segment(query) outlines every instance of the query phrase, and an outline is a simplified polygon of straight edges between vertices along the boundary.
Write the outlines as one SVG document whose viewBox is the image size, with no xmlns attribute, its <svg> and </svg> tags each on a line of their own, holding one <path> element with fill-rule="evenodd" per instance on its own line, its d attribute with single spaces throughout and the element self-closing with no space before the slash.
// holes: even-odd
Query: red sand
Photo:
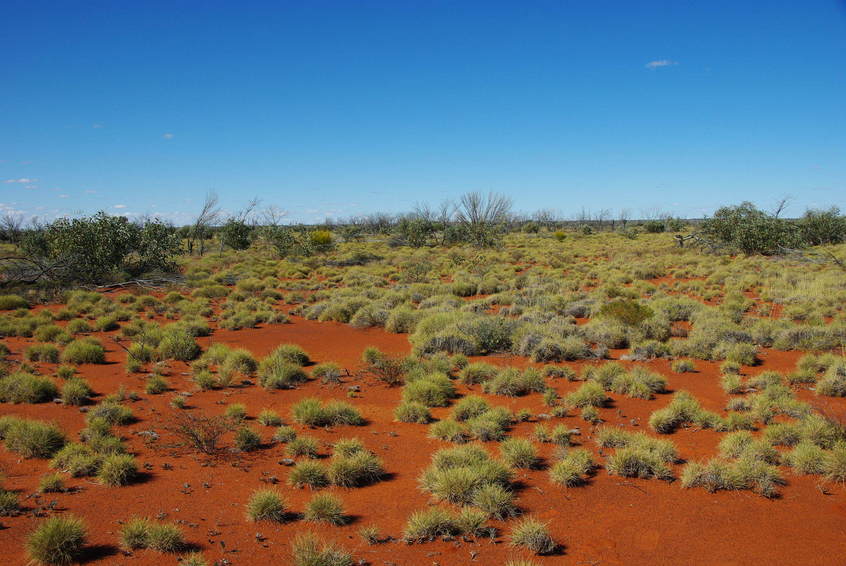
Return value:
<svg viewBox="0 0 846 566">
<path fill-rule="evenodd" d="M 360 398 L 350 399 L 370 422 L 367 426 L 309 430 L 296 425 L 298 431 L 330 443 L 340 438 L 356 436 L 383 459 L 390 479 L 365 488 L 325 490 L 340 494 L 353 521 L 345 527 L 318 527 L 301 520 L 280 525 L 245 521 L 245 504 L 253 491 L 276 479 L 293 512 L 301 511 L 314 492 L 287 487 L 285 480 L 290 469 L 278 463 L 285 448 L 279 444 L 248 455 L 231 455 L 210 462 L 166 447 L 173 439 L 163 430 L 167 416 L 176 411 L 167 404 L 176 391 L 194 391 L 186 363 L 173 363 L 169 382 L 174 391 L 128 403 L 140 421 L 118 429 L 145 468 L 144 480 L 123 488 L 106 488 L 84 478 L 67 480 L 79 492 L 34 496 L 39 477 L 49 470 L 45 460 L 23 460 L 0 448 L 0 464 L 7 489 L 18 490 L 27 514 L 0 520 L 0 565 L 24 565 L 28 560 L 23 549 L 26 535 L 38 522 L 32 512 L 55 501 L 55 510 L 83 516 L 89 526 L 88 564 L 176 565 L 177 557 L 144 550 L 125 556 L 118 546 L 119 523 L 135 516 L 159 517 L 181 524 L 190 543 L 203 552 L 210 564 L 223 559 L 240 566 L 290 563 L 289 544 L 295 532 L 312 531 L 342 544 L 358 558 L 374 565 L 429 566 L 501 565 L 512 558 L 530 558 L 528 553 L 510 548 L 504 535 L 494 540 L 438 542 L 412 545 L 397 541 L 370 546 L 356 534 L 363 525 L 376 525 L 383 534 L 399 539 L 407 516 L 429 504 L 429 497 L 417 489 L 417 478 L 435 450 L 447 444 L 426 438 L 428 426 L 392 422 L 401 391 L 367 380 L 348 380 L 343 386 L 330 387 L 311 382 L 297 390 L 268 392 L 256 385 L 219 391 L 195 392 L 188 401 L 189 410 L 221 414 L 228 403 L 245 403 L 252 418 L 263 408 L 275 409 L 289 423 L 289 406 L 305 396 L 347 399 L 346 384 L 360 384 Z M 787 482 L 779 499 L 769 500 L 748 492 L 710 494 L 700 489 L 685 490 L 677 483 L 614 477 L 601 468 L 586 486 L 567 489 L 549 483 L 546 470 L 519 471 L 518 503 L 525 513 L 548 522 L 554 538 L 564 546 L 556 556 L 531 558 L 540 564 L 623 566 L 642 565 L 843 565 L 846 552 L 846 489 L 840 485 L 817 488 L 818 477 L 794 477 L 783 467 Z M 355 373 L 363 348 L 372 345 L 392 354 L 408 352 L 407 336 L 292 318 L 293 324 L 238 331 L 219 330 L 199 342 L 205 349 L 211 340 L 247 348 L 262 357 L 280 343 L 299 343 L 316 362 L 333 361 Z M 666 360 L 645 364 L 669 377 L 671 390 L 689 389 L 708 410 L 721 410 L 728 398 L 718 386 L 718 364 L 697 361 L 699 372 L 679 375 L 670 372 Z M 144 377 L 124 375 L 125 352 L 105 339 L 110 364 L 82 366 L 81 373 L 100 395 L 116 392 L 122 384 L 129 390 L 143 391 Z M 670 394 L 648 401 L 613 396 L 612 407 L 600 410 L 605 423 L 642 431 L 651 412 L 670 401 Z M 80 409 L 49 404 L 35 405 L 0 405 L 0 413 L 55 420 L 72 439 L 85 424 Z M 720 435 L 710 431 L 682 430 L 671 436 L 684 460 L 713 457 Z M 515 399 L 485 395 L 493 405 L 531 409 L 534 415 L 548 411 L 537 394 Z M 800 353 L 768 351 L 755 371 L 792 369 Z M 597 453 L 590 426 L 575 416 L 551 421 L 581 428 L 583 446 Z M 152 429 L 163 435 L 155 448 L 147 447 L 135 432 Z M 32 340 L 8 339 L 7 343 L 17 356 Z M 529 436 L 536 423 L 517 424 L 511 435 Z M 580 385 L 559 380 L 552 384 L 562 395 Z M 526 359 L 490 357 L 492 363 L 526 365 Z M 268 441 L 273 430 L 251 423 Z M 836 410 L 845 410 L 844 400 L 828 400 Z M 552 453 L 550 445 L 538 445 L 545 457 Z M 449 408 L 433 411 L 438 418 L 448 414 Z M 810 392 L 802 391 L 802 400 L 816 399 Z M 497 524 L 506 535 L 512 525 Z M 495 443 L 486 445 L 495 454 Z"/>
</svg>

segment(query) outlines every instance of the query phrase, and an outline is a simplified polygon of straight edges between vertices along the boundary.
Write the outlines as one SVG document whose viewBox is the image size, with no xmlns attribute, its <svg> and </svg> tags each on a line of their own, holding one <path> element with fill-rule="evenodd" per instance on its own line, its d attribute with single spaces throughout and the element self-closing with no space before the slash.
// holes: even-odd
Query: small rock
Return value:
<svg viewBox="0 0 846 566">
<path fill-rule="evenodd" d="M 288 466 L 292 466 L 296 463 L 293 459 L 288 458 L 285 458 L 279 461 L 280 466 L 281 465 Z"/>
</svg>

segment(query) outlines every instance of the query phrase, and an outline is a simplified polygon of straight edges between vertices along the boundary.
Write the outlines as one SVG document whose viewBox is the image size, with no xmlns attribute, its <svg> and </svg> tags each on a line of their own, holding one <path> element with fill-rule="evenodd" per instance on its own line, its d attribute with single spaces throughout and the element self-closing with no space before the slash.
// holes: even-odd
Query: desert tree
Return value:
<svg viewBox="0 0 846 566">
<path fill-rule="evenodd" d="M 188 244 L 189 254 L 193 253 L 195 245 L 199 245 L 199 254 L 202 256 L 205 250 L 205 240 L 211 235 L 211 228 L 218 220 L 221 214 L 218 195 L 214 192 L 209 192 L 206 196 L 200 211 L 193 223 L 189 235 Z"/>
<path fill-rule="evenodd" d="M 512 200 L 503 194 L 491 193 L 485 196 L 478 192 L 468 192 L 461 196 L 455 207 L 455 219 L 463 227 L 470 242 L 479 247 L 489 247 L 495 245 L 504 225 L 508 222 L 512 206 Z"/>
</svg>

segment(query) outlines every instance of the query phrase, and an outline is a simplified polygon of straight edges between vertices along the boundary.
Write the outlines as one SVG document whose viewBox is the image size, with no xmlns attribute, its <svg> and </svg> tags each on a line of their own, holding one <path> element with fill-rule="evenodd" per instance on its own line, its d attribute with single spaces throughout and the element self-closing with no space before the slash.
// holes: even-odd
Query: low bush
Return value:
<svg viewBox="0 0 846 566">
<path fill-rule="evenodd" d="M 312 533 L 296 535 L 292 544 L 292 566 L 353 566 L 353 560 L 350 554 L 344 550 L 334 545 L 322 542 L 320 538 Z"/>
<path fill-rule="evenodd" d="M 57 426 L 46 422 L 13 418 L 4 422 L 0 434 L 4 441 L 6 448 L 11 451 L 19 454 L 25 458 L 50 458 L 65 445 L 65 436 Z"/>
<path fill-rule="evenodd" d="M 348 403 L 340 401 L 329 401 L 324 406 L 318 398 L 306 398 L 294 405 L 291 410 L 292 418 L 299 423 L 317 427 L 326 426 L 351 425 L 361 426 L 365 423 L 364 419 L 354 407 Z"/>
<path fill-rule="evenodd" d="M 59 350 L 54 344 L 36 344 L 27 348 L 24 353 L 25 358 L 29 361 L 37 362 L 58 363 L 59 361 Z"/>
<path fill-rule="evenodd" d="M 553 464 L 549 471 L 550 480 L 555 483 L 568 487 L 582 485 L 595 466 L 590 452 L 585 449 L 573 449 L 567 451 L 563 457 Z"/>
<path fill-rule="evenodd" d="M 303 487 L 307 486 L 313 489 L 325 487 L 330 484 L 329 478 L 323 465 L 317 462 L 309 461 L 298 462 L 292 469 L 288 477 L 288 484 L 297 487 Z"/>
<path fill-rule="evenodd" d="M 105 351 L 102 345 L 96 340 L 89 338 L 75 340 L 67 345 L 61 354 L 60 359 L 62 363 L 84 364 L 82 363 L 100 364 L 105 363 Z"/>
<path fill-rule="evenodd" d="M 0 378 L 0 402 L 13 403 L 42 403 L 51 401 L 58 396 L 58 388 L 50 379 L 19 371 Z"/>
<path fill-rule="evenodd" d="M 248 519 L 253 522 L 264 521 L 283 522 L 285 519 L 286 505 L 282 497 L 276 490 L 270 489 L 264 489 L 253 492 L 247 504 L 246 513 Z"/>
<path fill-rule="evenodd" d="M 522 438 L 510 438 L 501 442 L 499 447 L 502 458 L 506 463 L 512 467 L 530 469 L 535 467 L 539 464 L 539 459 L 537 451 L 534 446 L 528 439 Z"/>
<path fill-rule="evenodd" d="M 510 539 L 512 546 L 525 548 L 537 554 L 546 554 L 551 552 L 556 549 L 556 544 L 550 535 L 546 524 L 529 517 L 523 519 L 512 528 Z"/>
<path fill-rule="evenodd" d="M 681 482 L 682 487 L 689 488 L 701 487 L 710 492 L 722 490 L 751 490 L 765 497 L 773 497 L 777 495 L 777 486 L 783 483 L 777 468 L 763 461 L 744 458 L 736 461 L 730 461 L 719 459 L 714 459 L 708 462 L 689 462 L 682 471 Z"/>
<path fill-rule="evenodd" d="M 251 452 L 257 450 L 261 445 L 261 438 L 259 434 L 249 427 L 240 427 L 235 434 L 235 447 L 242 452 Z"/>
<path fill-rule="evenodd" d="M 306 436 L 298 436 L 288 442 L 286 448 L 286 454 L 292 457 L 305 456 L 312 458 L 317 458 L 318 454 L 319 442 L 314 438 Z"/>
<path fill-rule="evenodd" d="M 431 414 L 428 407 L 418 402 L 403 402 L 394 409 L 394 415 L 397 421 L 407 423 L 428 424 L 431 420 Z"/>
<path fill-rule="evenodd" d="M 303 516 L 305 520 L 315 522 L 321 522 L 333 525 L 342 525 L 346 523 L 346 519 L 342 500 L 337 496 L 330 494 L 322 493 L 314 496 L 307 504 Z"/>
<path fill-rule="evenodd" d="M 26 544 L 27 550 L 32 560 L 47 565 L 67 565 L 78 561 L 86 541 L 87 531 L 85 524 L 82 520 L 72 515 L 51 517 L 40 523 L 32 533 L 28 536 Z"/>
<path fill-rule="evenodd" d="M 104 457 L 101 462 L 97 474 L 97 478 L 100 483 L 109 486 L 121 486 L 129 484 L 138 474 L 136 459 L 132 456 L 127 454 L 111 454 Z"/>
<path fill-rule="evenodd" d="M 88 384 L 85 380 L 78 378 L 73 378 L 67 380 L 62 387 L 61 396 L 63 403 L 67 405 L 78 406 L 84 405 L 88 403 L 93 392 Z"/>
</svg>

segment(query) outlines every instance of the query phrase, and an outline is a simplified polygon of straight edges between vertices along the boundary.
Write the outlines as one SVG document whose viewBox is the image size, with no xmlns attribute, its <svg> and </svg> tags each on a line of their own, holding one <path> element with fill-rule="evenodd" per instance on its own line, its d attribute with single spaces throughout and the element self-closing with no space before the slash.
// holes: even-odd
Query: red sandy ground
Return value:
<svg viewBox="0 0 846 566">
<path fill-rule="evenodd" d="M 256 385 L 192 394 L 188 410 L 222 414 L 227 403 L 245 403 L 252 418 L 263 408 L 275 409 L 289 423 L 289 407 L 304 396 L 347 399 L 347 384 L 360 384 L 360 398 L 350 399 L 370 422 L 367 426 L 308 430 L 295 424 L 297 430 L 330 444 L 340 438 L 356 436 L 383 459 L 390 479 L 365 488 L 325 490 L 342 496 L 352 523 L 343 527 L 315 526 L 299 519 L 282 525 L 245 521 L 245 504 L 251 493 L 275 477 L 293 512 L 301 511 L 314 492 L 288 487 L 285 482 L 290 469 L 280 464 L 285 446 L 277 444 L 248 455 L 231 455 L 210 461 L 165 446 L 174 440 L 164 429 L 174 392 L 194 391 L 187 364 L 173 363 L 169 382 L 174 391 L 128 403 L 140 422 L 118 429 L 146 469 L 142 481 L 123 488 L 106 488 L 84 478 L 67 480 L 78 492 L 35 496 L 38 478 L 49 470 L 45 460 L 24 460 L 0 448 L 0 468 L 5 474 L 5 488 L 18 491 L 27 514 L 0 520 L 0 565 L 26 565 L 25 538 L 39 520 L 32 512 L 55 501 L 54 512 L 71 512 L 84 518 L 89 528 L 88 564 L 175 565 L 179 557 L 143 550 L 127 556 L 117 547 L 120 523 L 134 516 L 158 517 L 181 524 L 187 539 L 212 562 L 225 559 L 235 566 L 290 564 L 290 541 L 297 532 L 314 531 L 345 546 L 355 557 L 373 565 L 430 566 L 502 565 L 509 559 L 531 558 L 540 564 L 621 566 L 646 565 L 842 565 L 846 563 L 846 489 L 838 484 L 818 488 L 818 477 L 796 477 L 783 467 L 787 482 L 779 499 L 769 500 L 748 492 L 710 494 L 700 489 L 685 490 L 677 483 L 614 477 L 601 468 L 586 486 L 567 489 L 551 484 L 545 470 L 517 472 L 519 504 L 524 512 L 549 523 L 554 538 L 564 546 L 558 555 L 536 558 L 508 546 L 506 535 L 512 525 L 495 523 L 503 532 L 494 540 L 437 542 L 411 545 L 399 541 L 407 516 L 429 504 L 429 497 L 417 489 L 417 479 L 433 452 L 447 444 L 427 438 L 427 426 L 394 422 L 392 414 L 402 391 L 364 379 L 333 387 L 311 382 L 297 390 L 268 392 Z M 211 340 L 247 348 L 262 357 L 282 342 L 300 344 L 316 362 L 335 361 L 355 373 L 363 348 L 372 345 L 396 355 L 409 351 L 407 336 L 292 318 L 292 324 L 237 331 L 218 330 L 199 341 L 205 349 Z M 647 364 L 669 378 L 671 390 L 689 389 L 707 409 L 721 411 L 727 398 L 718 385 L 717 364 L 697 362 L 699 373 L 672 374 L 665 360 Z M 124 387 L 143 392 L 144 377 L 124 375 L 125 352 L 106 339 L 108 365 L 83 365 L 81 373 L 101 396 Z M 668 394 L 649 401 L 613 396 L 614 404 L 600 412 L 607 425 L 642 431 L 651 412 L 671 401 Z M 51 405 L 2 405 L 0 413 L 53 420 L 73 439 L 85 423 L 79 408 Z M 685 460 L 713 457 L 721 435 L 708 431 L 682 430 L 670 436 Z M 490 403 L 540 414 L 548 411 L 537 394 L 515 399 L 486 395 Z M 800 353 L 767 351 L 760 366 L 749 371 L 792 370 Z M 356 534 L 364 525 L 374 525 L 395 541 L 370 546 Z M 582 429 L 581 444 L 596 453 L 591 427 L 576 417 L 550 420 Z M 154 430 L 162 435 L 157 448 L 146 447 L 135 431 Z M 487 362 L 525 366 L 525 358 L 488 357 Z M 513 436 L 530 436 L 536 420 L 515 426 Z M 31 340 L 9 338 L 8 344 L 17 357 Z M 551 384 L 563 395 L 579 386 L 559 379 Z M 251 423 L 269 441 L 273 430 Z M 828 407 L 842 412 L 846 404 L 834 399 Z M 544 457 L 551 457 L 550 445 L 539 445 Z M 812 392 L 800 391 L 800 399 L 815 400 Z M 449 408 L 433 411 L 438 418 L 448 414 Z M 487 446 L 496 455 L 495 443 Z"/>
</svg>

